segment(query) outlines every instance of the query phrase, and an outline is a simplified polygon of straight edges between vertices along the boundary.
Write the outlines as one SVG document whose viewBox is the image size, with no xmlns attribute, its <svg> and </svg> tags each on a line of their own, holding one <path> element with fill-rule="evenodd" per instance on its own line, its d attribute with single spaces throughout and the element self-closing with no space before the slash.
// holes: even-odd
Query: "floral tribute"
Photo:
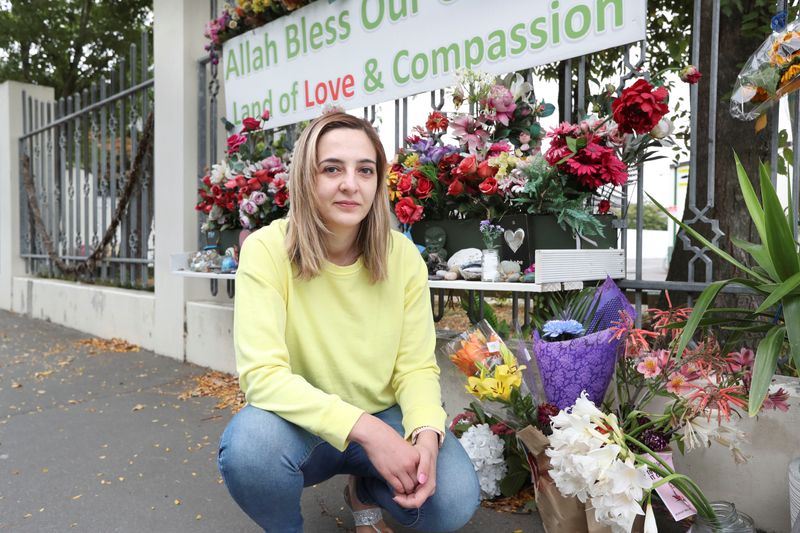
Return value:
<svg viewBox="0 0 800 533">
<path fill-rule="evenodd" d="M 738 75 L 730 105 L 730 110 L 733 116 L 742 120 L 753 120 L 759 117 L 782 97 L 800 88 L 800 20 L 796 20 L 781 29 L 779 23 L 777 28 L 749 58 Z"/>
<path fill-rule="evenodd" d="M 422 219 L 465 218 L 479 217 L 497 221 L 507 214 L 556 214 L 561 225 L 584 235 L 601 235 L 601 225 L 591 214 L 609 212 L 612 188 L 626 184 L 629 169 L 653 157 L 653 147 L 667 144 L 674 128 L 668 117 L 668 92 L 666 88 L 641 79 L 618 91 L 613 85 L 593 100 L 596 113 L 574 123 L 563 123 L 546 133 L 538 122 L 555 111 L 554 106 L 535 99 L 532 86 L 518 74 L 496 80 L 480 73 L 462 70 L 452 98 L 457 109 L 466 102 L 474 112 L 457 112 L 449 116 L 439 111 L 432 112 L 425 125 L 417 127 L 394 159 L 388 178 L 390 198 L 401 223 L 412 224 Z M 541 146 L 546 137 L 551 142 L 542 155 Z M 699 73 L 694 72 L 685 78 L 696 81 Z M 444 142 L 444 134 L 449 134 L 456 142 Z M 411 203 L 422 208 L 411 210 Z"/>
<path fill-rule="evenodd" d="M 208 216 L 202 227 L 203 231 L 234 229 L 256 229 L 286 215 L 289 206 L 288 185 L 289 174 L 283 159 L 276 154 L 287 155 L 285 150 L 277 149 L 268 143 L 265 125 L 269 118 L 269 113 L 265 112 L 259 119 L 249 117 L 244 119 L 241 131 L 231 134 L 227 140 L 227 156 L 218 163 L 213 165 L 209 173 L 202 178 L 202 187 L 198 190 L 199 200 L 195 208 Z M 227 123 L 228 128 L 232 128 L 233 124 Z"/>
<path fill-rule="evenodd" d="M 207 23 L 204 34 L 208 42 L 205 47 L 213 64 L 218 64 L 223 43 L 231 38 L 268 23 L 312 2 L 314 0 L 237 0 L 233 3 L 224 3 L 221 11 L 218 16 Z"/>
</svg>

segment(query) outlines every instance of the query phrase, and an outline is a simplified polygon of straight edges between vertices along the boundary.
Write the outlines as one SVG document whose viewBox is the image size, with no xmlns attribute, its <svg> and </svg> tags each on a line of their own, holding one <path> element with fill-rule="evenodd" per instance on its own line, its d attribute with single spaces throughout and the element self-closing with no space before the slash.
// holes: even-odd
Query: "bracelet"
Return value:
<svg viewBox="0 0 800 533">
<path fill-rule="evenodd" d="M 444 433 L 437 429 L 431 426 L 422 426 L 413 430 L 411 437 L 411 444 L 414 445 L 416 444 L 418 437 L 423 431 L 432 431 L 438 434 L 439 448 L 443 447 L 442 446 L 444 441 Z"/>
</svg>

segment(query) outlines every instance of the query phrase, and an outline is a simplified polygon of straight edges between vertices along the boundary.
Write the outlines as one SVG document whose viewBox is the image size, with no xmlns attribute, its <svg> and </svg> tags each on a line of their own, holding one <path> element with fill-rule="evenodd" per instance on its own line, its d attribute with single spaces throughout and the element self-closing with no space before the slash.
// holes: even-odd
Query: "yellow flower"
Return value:
<svg viewBox="0 0 800 533">
<path fill-rule="evenodd" d="M 790 31 L 774 41 L 769 55 L 771 64 L 780 66 L 789 63 L 800 51 L 800 32 Z"/>
<path fill-rule="evenodd" d="M 793 80 L 796 76 L 800 75 L 800 65 L 795 64 L 790 66 L 782 76 L 780 81 L 779 86 L 782 86 Z"/>
<path fill-rule="evenodd" d="M 414 168 L 419 166 L 419 154 L 414 153 L 407 156 L 402 164 L 407 168 Z"/>
<path fill-rule="evenodd" d="M 526 367 L 520 366 L 499 365 L 494 368 L 494 377 L 487 377 L 484 369 L 482 369 L 480 377 L 470 376 L 468 379 L 467 391 L 475 396 L 480 400 L 488 399 L 495 401 L 508 402 L 513 389 L 521 386 L 521 370 Z"/>
</svg>

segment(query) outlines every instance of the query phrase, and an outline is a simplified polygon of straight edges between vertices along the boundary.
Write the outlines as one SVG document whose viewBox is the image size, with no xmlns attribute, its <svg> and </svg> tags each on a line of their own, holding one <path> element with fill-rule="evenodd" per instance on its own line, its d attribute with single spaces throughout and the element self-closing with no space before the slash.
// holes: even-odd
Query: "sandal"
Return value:
<svg viewBox="0 0 800 533">
<path fill-rule="evenodd" d="M 351 503 L 350 494 L 350 484 L 348 483 L 344 488 L 344 500 L 347 506 L 352 513 L 356 528 L 363 526 L 370 526 L 376 533 L 384 533 L 384 531 L 376 526 L 383 521 L 382 511 L 380 507 L 373 507 L 361 510 L 354 510 Z M 387 529 L 386 531 L 391 531 L 391 529 Z"/>
</svg>

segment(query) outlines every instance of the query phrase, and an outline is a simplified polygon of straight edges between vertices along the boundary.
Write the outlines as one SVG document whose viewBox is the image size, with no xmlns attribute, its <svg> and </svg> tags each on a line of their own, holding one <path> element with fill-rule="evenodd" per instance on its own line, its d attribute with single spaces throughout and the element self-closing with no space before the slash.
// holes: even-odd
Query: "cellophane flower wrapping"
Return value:
<svg viewBox="0 0 800 533">
<path fill-rule="evenodd" d="M 534 351 L 547 401 L 554 404 L 560 409 L 571 406 L 580 396 L 582 391 L 587 391 L 589 399 L 596 404 L 601 404 L 612 378 L 617 360 L 624 350 L 624 338 L 616 334 L 615 330 L 611 329 L 615 321 L 620 320 L 620 313 L 625 313 L 631 317 L 635 317 L 635 310 L 622 292 L 611 279 L 607 278 L 595 294 L 590 310 L 594 314 L 590 317 L 580 317 L 588 326 L 589 334 L 572 339 L 555 342 L 549 342 L 543 339 L 536 330 L 534 334 Z"/>
<path fill-rule="evenodd" d="M 759 117 L 783 96 L 800 88 L 800 20 L 795 20 L 786 26 L 784 30 L 772 33 L 750 57 L 745 63 L 737 78 L 731 99 L 730 108 L 731 114 L 738 119 L 749 121 Z"/>
</svg>

